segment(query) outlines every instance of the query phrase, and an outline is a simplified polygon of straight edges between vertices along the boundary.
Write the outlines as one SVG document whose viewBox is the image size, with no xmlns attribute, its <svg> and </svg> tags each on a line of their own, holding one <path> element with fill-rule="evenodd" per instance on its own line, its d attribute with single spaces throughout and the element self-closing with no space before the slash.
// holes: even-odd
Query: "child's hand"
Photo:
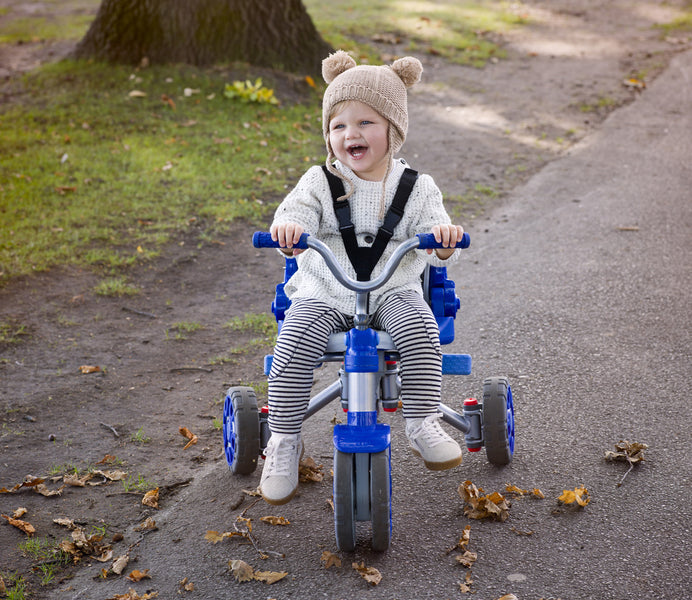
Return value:
<svg viewBox="0 0 692 600">
<path fill-rule="evenodd" d="M 437 257 L 444 261 L 455 252 L 455 245 L 461 241 L 464 231 L 462 227 L 458 225 L 446 225 L 437 225 L 432 227 L 431 232 L 435 237 L 436 241 L 443 244 L 444 248 L 439 248 L 435 250 Z M 432 255 L 432 249 L 428 249 L 427 252 Z"/>
<path fill-rule="evenodd" d="M 304 250 L 292 247 L 299 242 L 301 236 L 304 232 L 304 228 L 298 224 L 292 223 L 285 223 L 287 224 L 273 225 L 270 228 L 271 237 L 273 241 L 277 241 L 281 247 L 281 251 L 288 255 L 297 255 L 303 252 Z"/>
</svg>

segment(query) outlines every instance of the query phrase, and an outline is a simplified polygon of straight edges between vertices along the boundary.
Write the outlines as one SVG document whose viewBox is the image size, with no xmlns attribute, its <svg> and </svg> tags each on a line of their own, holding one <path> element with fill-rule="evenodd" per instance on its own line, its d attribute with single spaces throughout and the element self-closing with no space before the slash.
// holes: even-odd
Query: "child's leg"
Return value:
<svg viewBox="0 0 692 600">
<path fill-rule="evenodd" d="M 374 315 L 373 326 L 387 330 L 399 350 L 402 386 L 401 393 L 404 416 L 407 422 L 406 431 L 413 451 L 422 457 L 427 467 L 433 470 L 441 470 L 451 468 L 461 463 L 462 457 L 460 445 L 448 435 L 439 424 L 440 414 L 438 410 L 441 390 L 441 365 L 442 361 L 437 324 L 430 308 L 420 295 L 411 291 L 391 295 L 383 302 Z"/>
<path fill-rule="evenodd" d="M 391 336 L 399 352 L 402 384 L 401 395 L 403 407 L 404 418 L 420 418 L 436 414 L 440 402 L 441 386 L 441 370 L 442 360 L 437 323 L 430 308 L 421 295 L 413 291 L 405 291 L 387 297 L 377 310 L 373 318 L 373 326 L 387 331 Z"/>
<path fill-rule="evenodd" d="M 313 382 L 313 372 L 318 360 L 324 353 L 331 333 L 350 328 L 347 318 L 335 309 L 317 300 L 300 298 L 294 301 L 288 311 L 275 347 L 268 387 L 269 425 L 272 433 L 295 434 L 300 433 Z"/>
<path fill-rule="evenodd" d="M 298 484 L 298 469 L 302 446 L 300 431 L 309 400 L 313 379 L 313 371 L 319 358 L 324 354 L 330 333 L 349 327 L 346 318 L 337 311 L 325 304 L 311 299 L 300 299 L 293 302 L 286 316 L 276 346 L 269 378 L 269 424 L 272 434 L 265 452 L 266 459 L 260 484 L 261 493 L 267 502 L 278 505 L 288 502 L 296 492 Z"/>
</svg>

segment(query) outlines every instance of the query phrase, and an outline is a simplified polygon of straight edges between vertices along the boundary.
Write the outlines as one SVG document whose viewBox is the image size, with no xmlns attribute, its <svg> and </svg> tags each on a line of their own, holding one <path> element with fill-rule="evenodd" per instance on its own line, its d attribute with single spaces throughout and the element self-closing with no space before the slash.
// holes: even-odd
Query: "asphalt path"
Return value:
<svg viewBox="0 0 692 600">
<path fill-rule="evenodd" d="M 633 103 L 613 113 L 601 128 L 537 174 L 500 209 L 472 226 L 472 246 L 451 270 L 463 305 L 457 323 L 457 339 L 448 351 L 470 353 L 474 359 L 473 376 L 444 379 L 445 402 L 458 408 L 465 397 L 479 395 L 484 376 L 509 375 L 516 401 L 517 443 L 513 464 L 502 469 L 489 466 L 483 453 L 465 454 L 463 465 L 444 473 L 430 473 L 407 451 L 401 416 L 386 417 L 393 427 L 393 497 L 394 529 L 391 549 L 381 555 L 368 550 L 368 529 L 359 530 L 359 545 L 353 554 L 339 553 L 343 566 L 326 569 L 320 558 L 323 551 L 336 552 L 331 509 L 331 462 L 330 419 L 341 417 L 338 407 L 325 409 L 305 424 L 306 452 L 325 465 L 325 482 L 302 485 L 300 495 L 283 508 L 245 502 L 233 510 L 241 489 L 255 488 L 260 474 L 233 479 L 221 458 L 157 514 L 158 531 L 145 535 L 136 549 L 136 569 L 150 568 L 155 577 L 130 586 L 139 591 L 158 590 L 160 598 L 299 599 L 439 599 L 467 597 L 492 600 L 513 592 L 519 599 L 606 600 L 684 599 L 690 597 L 691 409 L 686 393 L 690 373 L 692 205 L 692 51 L 677 56 L 666 71 Z M 466 519 L 456 488 L 466 479 L 489 492 L 504 492 L 505 484 L 542 491 L 546 498 L 514 498 L 505 523 Z M 60 594 L 61 598 L 104 598 L 126 591 L 125 581 L 95 581 L 100 564 L 84 570 Z M 207 530 L 231 531 L 239 512 L 254 519 L 254 533 L 261 548 L 285 554 L 263 560 L 251 545 L 233 538 L 213 545 L 202 538 Z M 622 439 L 649 444 L 645 461 L 625 476 L 627 464 L 606 462 L 603 455 Z M 280 583 L 236 582 L 228 572 L 228 560 L 242 559 L 257 570 L 289 572 Z M 469 549 L 479 556 L 470 571 L 456 563 L 453 548 L 467 525 L 471 526 Z M 557 498 L 564 490 L 586 486 L 591 502 L 581 510 L 559 505 Z M 350 565 L 361 562 L 380 571 L 383 580 L 376 586 L 366 583 Z M 269 513 L 289 519 L 292 525 L 278 528 L 257 521 Z M 470 573 L 472 595 L 463 596 L 458 585 Z M 195 591 L 177 593 L 184 576 L 194 583 Z"/>
</svg>

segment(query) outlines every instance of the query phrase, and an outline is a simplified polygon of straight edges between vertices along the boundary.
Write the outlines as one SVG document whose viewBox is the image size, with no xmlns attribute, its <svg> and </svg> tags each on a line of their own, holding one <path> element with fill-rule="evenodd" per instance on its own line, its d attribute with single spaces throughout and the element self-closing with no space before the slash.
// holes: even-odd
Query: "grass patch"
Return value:
<svg viewBox="0 0 692 600">
<path fill-rule="evenodd" d="M 180 341 L 187 339 L 187 334 L 203 329 L 202 324 L 195 322 L 178 322 L 171 325 L 170 329 L 166 329 L 166 339 L 173 339 Z M 174 332 L 174 336 L 171 338 L 171 332 Z"/>
<path fill-rule="evenodd" d="M 61 549 L 56 541 L 46 538 L 32 537 L 19 544 L 20 551 L 34 562 L 37 563 L 33 568 L 39 578 L 40 584 L 43 586 L 49 585 L 55 582 L 56 576 L 60 570 L 72 563 L 72 557 Z"/>
<path fill-rule="evenodd" d="M 116 296 L 120 297 L 137 295 L 141 291 L 136 287 L 128 284 L 125 276 L 117 276 L 105 279 L 100 282 L 94 287 L 94 291 L 97 295 L 106 296 Z"/>
<path fill-rule="evenodd" d="M 4 319 L 0 321 L 0 344 L 5 344 L 7 345 L 20 343 L 27 334 L 26 325 L 23 324 L 13 319 Z"/>
<path fill-rule="evenodd" d="M 261 335 L 265 337 L 272 337 L 277 335 L 278 329 L 276 321 L 274 316 L 268 313 L 248 313 L 241 317 L 234 317 L 224 325 L 232 330 Z"/>
<path fill-rule="evenodd" d="M 148 480 L 140 473 L 136 478 L 132 477 L 128 477 L 128 479 L 122 481 L 125 492 L 135 492 L 144 493 L 158 487 L 158 485 Z"/>
<path fill-rule="evenodd" d="M 2 572 L 0 576 L 5 586 L 5 594 L 4 598 L 8 600 L 24 600 L 28 598 L 28 584 L 23 576 L 16 572 L 12 573 Z"/>
<path fill-rule="evenodd" d="M 93 265 L 113 276 L 121 269 L 155 258 L 164 245 L 182 234 L 204 234 L 209 237 L 226 232 L 237 218 L 259 223 L 271 214 L 289 184 L 302 174 L 305 165 L 322 161 L 323 149 L 318 94 L 306 91 L 307 104 L 257 105 L 226 98 L 223 93 L 226 83 L 236 77 L 214 69 L 204 70 L 186 66 L 153 67 L 139 72 L 128 67 L 65 60 L 33 72 L 22 79 L 21 103 L 9 103 L 0 108 L 0 129 L 3 139 L 0 162 L 0 281 L 63 264 Z"/>
<path fill-rule="evenodd" d="M 356 0 L 326 3 L 315 0 L 304 0 L 304 4 L 310 13 L 317 28 L 326 40 L 334 47 L 352 51 L 371 62 L 373 51 L 370 45 L 362 40 L 389 40 L 406 44 L 406 52 L 421 52 L 441 56 L 453 62 L 480 67 L 493 57 L 501 58 L 506 55 L 493 39 L 494 35 L 527 22 L 526 17 L 519 8 L 506 2 L 496 1 L 481 2 L 452 0 Z"/>
</svg>

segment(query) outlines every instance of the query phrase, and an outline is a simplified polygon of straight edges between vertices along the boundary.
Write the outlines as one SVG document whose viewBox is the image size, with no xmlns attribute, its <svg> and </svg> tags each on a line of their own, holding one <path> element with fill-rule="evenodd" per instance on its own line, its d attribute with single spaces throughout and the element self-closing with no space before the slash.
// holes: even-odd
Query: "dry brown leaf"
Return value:
<svg viewBox="0 0 692 600">
<path fill-rule="evenodd" d="M 564 504 L 575 504 L 583 508 L 590 502 L 590 496 L 588 491 L 584 486 L 578 487 L 573 490 L 563 490 L 563 494 L 558 497 L 558 501 Z"/>
<path fill-rule="evenodd" d="M 460 589 L 461 593 L 471 593 L 471 587 L 470 587 L 473 582 L 471 571 L 468 571 L 465 576 L 464 582 L 458 582 Z"/>
<path fill-rule="evenodd" d="M 67 528 L 72 530 L 77 528 L 77 526 L 72 519 L 66 518 L 57 518 L 53 520 L 53 522 L 61 526 L 67 527 Z"/>
<path fill-rule="evenodd" d="M 268 584 L 272 584 L 282 579 L 289 574 L 286 572 L 258 571 L 254 571 L 253 578 L 258 581 L 261 581 Z"/>
<path fill-rule="evenodd" d="M 484 490 L 475 486 L 471 481 L 467 480 L 458 488 L 459 495 L 466 504 L 464 511 L 465 516 L 472 519 L 480 519 L 489 518 L 505 522 L 504 521 L 508 518 L 510 503 L 506 498 L 497 492 L 487 495 L 483 495 Z"/>
<path fill-rule="evenodd" d="M 21 489 L 26 487 L 29 488 L 35 487 L 44 483 L 45 479 L 35 477 L 31 475 L 27 475 L 22 483 L 16 484 L 13 488 L 9 489 L 4 487 L 0 489 L 0 493 L 14 493 Z"/>
<path fill-rule="evenodd" d="M 228 563 L 232 574 L 238 582 L 242 582 L 251 581 L 254 577 L 254 570 L 247 562 L 240 560 L 230 560 Z"/>
<path fill-rule="evenodd" d="M 260 518 L 260 521 L 272 525 L 278 525 L 282 526 L 289 525 L 290 521 L 284 517 L 272 516 L 265 516 Z"/>
<path fill-rule="evenodd" d="M 503 596 L 497 599 L 498 600 L 518 600 L 517 596 L 511 593 L 509 594 L 503 595 Z"/>
<path fill-rule="evenodd" d="M 24 532 L 27 536 L 31 537 L 36 531 L 34 527 L 29 523 L 25 521 L 8 516 L 9 515 L 2 514 L 1 516 L 7 520 L 9 524 L 19 529 Z"/>
<path fill-rule="evenodd" d="M 25 507 L 19 507 L 13 512 L 12 516 L 13 518 L 18 519 L 25 515 L 28 511 Z"/>
<path fill-rule="evenodd" d="M 148 592 L 140 596 L 134 589 L 130 588 L 126 594 L 118 594 L 106 600 L 151 600 L 158 597 L 158 591 Z"/>
<path fill-rule="evenodd" d="M 88 474 L 80 478 L 77 474 L 68 474 L 63 477 L 64 484 L 75 487 L 85 487 L 88 480 L 91 479 L 92 475 Z"/>
<path fill-rule="evenodd" d="M 605 459 L 609 461 L 623 461 L 631 464 L 641 462 L 645 460 L 643 452 L 648 449 L 648 445 L 637 442 L 630 442 L 626 440 L 621 440 L 619 443 L 615 444 L 615 452 L 611 451 L 606 451 L 605 455 Z"/>
<path fill-rule="evenodd" d="M 158 504 L 159 496 L 159 489 L 158 487 L 145 493 L 142 499 L 142 504 L 153 508 L 158 509 L 159 508 Z"/>
<path fill-rule="evenodd" d="M 342 566 L 341 558 L 337 555 L 329 551 L 324 550 L 321 556 L 321 560 L 324 564 L 326 570 L 333 566 L 340 567 Z"/>
<path fill-rule="evenodd" d="M 101 371 L 101 368 L 99 366 L 83 365 L 79 367 L 79 369 L 82 374 L 87 374 L 96 373 Z"/>
<path fill-rule="evenodd" d="M 352 562 L 352 568 L 358 572 L 363 579 L 374 586 L 378 585 L 382 579 L 382 575 L 376 568 L 372 567 L 367 567 L 363 561 L 360 563 Z"/>
<path fill-rule="evenodd" d="M 126 578 L 134 582 L 138 582 L 146 578 L 152 578 L 149 574 L 149 569 L 145 569 L 141 571 L 135 569 Z"/>
<path fill-rule="evenodd" d="M 3 595 L 7 593 L 7 589 L 3 578 L 1 574 L 0 576 L 0 594 L 4 594 Z"/>
<path fill-rule="evenodd" d="M 189 440 L 182 450 L 188 449 L 191 445 L 197 444 L 198 440 L 198 436 L 194 434 L 186 427 L 179 427 L 179 433 Z"/>
<path fill-rule="evenodd" d="M 477 559 L 477 553 L 466 550 L 462 555 L 457 555 L 455 558 L 457 562 L 468 568 L 471 568 Z"/>
<path fill-rule="evenodd" d="M 306 457 L 300 461 L 299 468 L 299 482 L 322 482 L 324 478 L 323 465 L 317 465 L 311 457 Z"/>
<path fill-rule="evenodd" d="M 134 528 L 134 531 L 148 531 L 157 530 L 158 528 L 155 520 L 148 516 L 145 520 Z"/>
<path fill-rule="evenodd" d="M 111 464 L 117 460 L 117 459 L 116 455 L 106 454 L 103 459 L 102 459 L 94 464 L 98 465 L 107 464 Z"/>
<path fill-rule="evenodd" d="M 179 592 L 180 594 L 181 592 L 180 590 L 185 591 L 194 591 L 194 583 L 190 581 L 189 581 L 187 577 L 186 577 L 178 583 L 180 588 Z"/>
<path fill-rule="evenodd" d="M 121 575 L 127 565 L 129 561 L 129 555 L 120 555 L 112 564 L 111 569 L 116 575 Z"/>
</svg>

